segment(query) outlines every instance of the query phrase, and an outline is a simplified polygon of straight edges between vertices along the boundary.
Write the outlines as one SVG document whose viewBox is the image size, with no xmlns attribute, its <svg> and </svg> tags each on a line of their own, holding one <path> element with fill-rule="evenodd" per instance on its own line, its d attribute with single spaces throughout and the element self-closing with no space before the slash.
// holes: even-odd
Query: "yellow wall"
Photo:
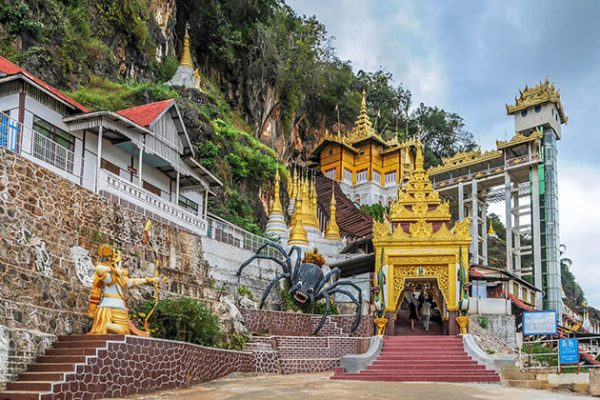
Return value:
<svg viewBox="0 0 600 400">
<path fill-rule="evenodd" d="M 389 153 L 383 154 L 384 149 L 383 145 L 370 140 L 358 144 L 354 147 L 360 152 L 356 153 L 340 144 L 332 142 L 326 145 L 320 153 L 320 169 L 323 174 L 336 167 L 336 180 L 339 181 L 343 180 L 344 172 L 344 168 L 352 172 L 352 184 L 356 186 L 357 172 L 367 169 L 367 180 L 372 181 L 374 171 L 379 172 L 381 178 L 379 183 L 383 186 L 385 183 L 385 174 L 391 172 L 396 171 L 396 181 L 399 182 L 402 174 L 401 149 Z"/>
</svg>

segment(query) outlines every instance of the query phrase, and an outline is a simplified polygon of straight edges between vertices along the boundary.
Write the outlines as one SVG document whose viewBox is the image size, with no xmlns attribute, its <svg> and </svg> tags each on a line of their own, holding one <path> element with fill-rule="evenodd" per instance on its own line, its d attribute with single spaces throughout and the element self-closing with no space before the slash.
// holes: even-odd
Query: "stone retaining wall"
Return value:
<svg viewBox="0 0 600 400">
<path fill-rule="evenodd" d="M 93 275 L 92 265 L 99 243 L 111 243 L 122 251 L 131 277 L 153 275 L 154 269 L 152 252 L 140 243 L 146 217 L 132 210 L 120 207 L 108 199 L 87 190 L 18 155 L 0 149 L 0 361 L 0 389 L 6 381 L 14 378 L 59 335 L 86 333 L 91 324 L 86 315 L 90 282 L 85 280 Z M 154 227 L 161 263 L 161 273 L 168 277 L 168 283 L 161 285 L 161 297 L 183 295 L 205 301 L 220 317 L 228 314 L 219 289 L 232 289 L 232 285 L 221 285 L 209 277 L 210 266 L 205 259 L 203 238 L 177 228 L 157 222 Z M 232 246 L 219 244 L 229 248 L 218 250 L 227 257 L 230 268 L 220 268 L 221 276 L 230 275 L 234 264 L 243 262 L 249 255 Z M 270 270 L 253 275 L 247 282 L 243 276 L 239 284 L 247 284 L 257 292 L 270 281 Z M 130 291 L 130 308 L 143 299 L 153 299 L 153 287 L 143 286 Z M 211 269 L 218 269 L 221 263 L 218 254 L 212 254 Z M 233 322 L 225 319 L 223 326 L 225 330 L 232 330 Z M 266 267 L 269 262 L 263 262 L 260 268 Z M 209 239 L 207 245 L 214 246 Z"/>
<path fill-rule="evenodd" d="M 53 395 L 43 397 L 43 400 L 76 399 L 94 399 L 129 396 L 135 394 L 189 386 L 225 376 L 233 372 L 255 372 L 253 353 L 209 348 L 183 343 L 156 339 L 127 336 L 123 342 L 109 342 L 105 350 L 99 350 L 97 356 L 89 359 L 87 364 L 78 367 L 77 373 L 66 375 L 65 382 L 53 385 Z"/>
</svg>

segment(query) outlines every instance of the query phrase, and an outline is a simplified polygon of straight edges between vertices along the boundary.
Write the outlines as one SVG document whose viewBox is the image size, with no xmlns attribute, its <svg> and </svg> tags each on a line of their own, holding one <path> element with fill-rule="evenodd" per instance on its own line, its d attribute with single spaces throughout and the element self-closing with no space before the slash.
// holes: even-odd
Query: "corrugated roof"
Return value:
<svg viewBox="0 0 600 400">
<path fill-rule="evenodd" d="M 174 100 L 170 99 L 161 101 L 133 107 L 116 112 L 118 114 L 142 126 L 147 127 L 153 122 L 169 107 L 173 104 Z"/>
<path fill-rule="evenodd" d="M 61 100 L 82 112 L 88 112 L 89 109 L 67 96 L 49 84 L 18 66 L 0 55 L 0 73 L 6 74 L 8 76 L 20 75 L 40 86 L 41 88 L 46 90 Z"/>
<path fill-rule="evenodd" d="M 341 189 L 338 183 L 322 175 L 316 176 L 316 188 L 318 196 L 318 203 L 321 210 L 329 220 L 329 213 L 332 189 L 333 187 L 335 191 L 336 207 L 336 220 L 342 234 L 354 238 L 372 238 L 373 224 L 372 218 L 367 214 L 358 209 L 350 199 L 348 199 Z"/>
</svg>

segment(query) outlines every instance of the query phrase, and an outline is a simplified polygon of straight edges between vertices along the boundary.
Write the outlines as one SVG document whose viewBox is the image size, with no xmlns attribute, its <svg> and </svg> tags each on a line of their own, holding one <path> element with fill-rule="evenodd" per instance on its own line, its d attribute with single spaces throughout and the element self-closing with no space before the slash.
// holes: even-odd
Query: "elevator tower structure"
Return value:
<svg viewBox="0 0 600 400">
<path fill-rule="evenodd" d="M 543 292 L 532 302 L 540 309 L 555 310 L 562 319 L 561 273 L 559 259 L 559 230 L 557 164 L 557 142 L 561 137 L 561 127 L 567 120 L 560 98 L 560 91 L 547 79 L 533 87 L 526 86 L 512 104 L 506 106 L 507 114 L 515 118 L 515 136 L 507 141 L 497 141 L 495 150 L 483 152 L 479 150 L 461 153 L 444 160 L 441 165 L 430 168 L 428 172 L 435 188 L 450 203 L 453 216 L 458 220 L 470 216 L 472 241 L 469 250 L 471 264 L 488 266 L 488 207 L 494 203 L 504 203 L 506 234 L 506 270 L 529 281 Z"/>
</svg>

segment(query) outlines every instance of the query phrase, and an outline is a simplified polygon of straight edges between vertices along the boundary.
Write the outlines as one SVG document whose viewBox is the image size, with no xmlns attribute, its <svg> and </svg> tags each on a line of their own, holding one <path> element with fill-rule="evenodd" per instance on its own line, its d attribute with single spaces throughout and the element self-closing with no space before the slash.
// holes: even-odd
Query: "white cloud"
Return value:
<svg viewBox="0 0 600 400">
<path fill-rule="evenodd" d="M 598 227 L 600 223 L 600 186 L 595 184 L 600 176 L 600 166 L 587 164 L 568 164 L 559 165 L 559 192 L 560 232 L 561 242 L 567 246 L 566 256 L 573 260 L 572 270 L 577 280 L 584 290 L 586 296 L 591 305 L 600 308 L 600 291 L 598 287 L 600 280 L 600 258 L 597 244 L 598 238 Z"/>
</svg>

